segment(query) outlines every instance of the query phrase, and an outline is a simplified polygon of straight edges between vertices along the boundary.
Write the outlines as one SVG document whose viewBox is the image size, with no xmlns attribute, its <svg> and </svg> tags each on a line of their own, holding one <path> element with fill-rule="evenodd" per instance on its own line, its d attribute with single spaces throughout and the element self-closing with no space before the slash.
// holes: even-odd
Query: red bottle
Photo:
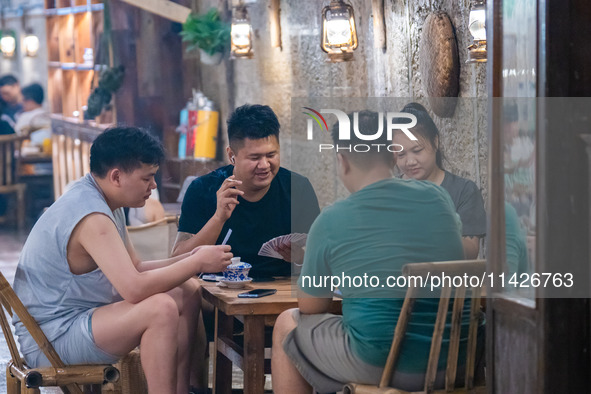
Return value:
<svg viewBox="0 0 591 394">
<path fill-rule="evenodd" d="M 194 106 L 190 106 L 188 113 L 188 123 L 186 145 L 186 157 L 190 158 L 194 156 L 195 142 L 195 134 L 198 122 L 198 110 Z"/>
</svg>

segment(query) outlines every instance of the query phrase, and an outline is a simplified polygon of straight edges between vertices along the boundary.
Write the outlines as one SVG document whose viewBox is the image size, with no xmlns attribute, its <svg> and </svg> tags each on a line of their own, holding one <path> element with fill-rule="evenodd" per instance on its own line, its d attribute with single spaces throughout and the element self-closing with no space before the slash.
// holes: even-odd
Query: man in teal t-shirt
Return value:
<svg viewBox="0 0 591 394">
<path fill-rule="evenodd" d="M 324 209 L 312 226 L 308 238 L 303 266 L 298 285 L 300 290 L 299 309 L 284 312 L 277 320 L 274 331 L 272 371 L 274 392 L 310 392 L 312 385 L 319 393 L 339 391 L 346 382 L 375 384 L 379 382 L 391 343 L 406 289 L 389 286 L 407 263 L 463 259 L 461 224 L 448 193 L 431 182 L 395 179 L 391 174 L 394 163 L 394 156 L 382 146 L 380 152 L 353 153 L 341 150 L 337 155 L 339 177 L 351 194 L 348 198 Z M 422 387 L 439 299 L 418 299 L 415 308 L 421 317 L 410 321 L 393 381 L 396 387 L 414 391 Z M 327 314 L 333 292 L 331 284 L 337 284 L 343 296 L 342 316 Z M 359 130 L 377 130 L 378 115 L 367 111 L 359 113 Z M 345 144 L 368 143 L 358 140 L 353 136 Z M 332 134 L 336 144 L 342 144 L 336 130 Z M 446 360 L 447 346 L 443 346 L 441 360 Z M 371 141 L 388 146 L 388 141 Z"/>
</svg>

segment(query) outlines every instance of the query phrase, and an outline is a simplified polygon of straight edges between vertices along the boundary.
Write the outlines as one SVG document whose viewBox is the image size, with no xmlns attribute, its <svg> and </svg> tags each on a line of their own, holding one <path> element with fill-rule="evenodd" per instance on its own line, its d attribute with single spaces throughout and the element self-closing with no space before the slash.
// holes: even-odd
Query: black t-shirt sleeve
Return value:
<svg viewBox="0 0 591 394">
<path fill-rule="evenodd" d="M 186 192 L 183 201 L 181 209 L 181 215 L 179 221 L 178 231 L 194 234 L 198 233 L 215 212 L 215 192 L 214 194 L 213 207 L 211 198 L 208 198 L 207 188 L 202 179 L 198 178 L 191 183 Z"/>
<path fill-rule="evenodd" d="M 3 120 L 0 120 L 0 135 L 4 135 L 15 134 L 15 132 L 11 125 L 7 122 Z"/>
<path fill-rule="evenodd" d="M 486 213 L 484 207 L 484 202 L 480 191 L 474 182 L 468 181 L 465 185 L 461 193 L 456 209 L 462 221 L 462 236 L 472 236 L 483 237 L 486 233 Z"/>
<path fill-rule="evenodd" d="M 292 222 L 292 232 L 297 233 L 308 233 L 312 224 L 319 214 L 320 210 L 317 197 L 313 188 L 308 179 L 300 175 L 294 174 L 292 180 L 292 210 L 291 214 Z"/>
</svg>

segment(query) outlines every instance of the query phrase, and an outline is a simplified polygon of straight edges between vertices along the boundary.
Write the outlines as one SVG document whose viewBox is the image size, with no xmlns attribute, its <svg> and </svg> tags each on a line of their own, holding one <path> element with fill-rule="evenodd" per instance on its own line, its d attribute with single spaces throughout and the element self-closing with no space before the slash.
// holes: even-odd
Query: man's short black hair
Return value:
<svg viewBox="0 0 591 394">
<path fill-rule="evenodd" d="M 117 167 L 123 171 L 128 173 L 138 168 L 143 164 L 154 165 L 159 165 L 164 158 L 164 150 L 162 144 L 156 138 L 140 128 L 134 127 L 115 127 L 106 130 L 97 137 L 91 146 L 90 155 L 90 168 L 91 172 L 101 178 L 105 177 L 110 169 Z"/>
<path fill-rule="evenodd" d="M 34 83 L 29 85 L 22 89 L 23 100 L 31 100 L 35 102 L 40 105 L 41 105 L 44 99 L 44 92 L 42 86 L 36 83 Z"/>
<path fill-rule="evenodd" d="M 17 78 L 14 76 L 10 74 L 9 74 L 1 77 L 0 78 L 0 87 L 7 85 L 14 85 L 19 83 Z"/>
<path fill-rule="evenodd" d="M 227 120 L 228 136 L 229 142 L 231 146 L 241 142 L 245 139 L 260 139 L 275 135 L 278 139 L 280 125 L 276 115 L 270 107 L 266 105 L 252 105 L 246 104 L 236 109 Z"/>
<path fill-rule="evenodd" d="M 392 143 L 388 140 L 387 135 L 386 123 L 383 115 L 369 110 L 358 111 L 358 129 L 360 133 L 367 135 L 375 134 L 378 130 L 381 116 L 382 131 L 381 135 L 374 140 L 369 141 L 360 139 L 354 132 L 354 112 L 347 115 L 350 121 L 350 140 L 341 140 L 339 134 L 339 122 L 335 123 L 332 128 L 331 135 L 334 143 L 336 152 L 345 155 L 360 168 L 364 170 L 370 169 L 379 163 L 394 167 L 394 154 L 387 149 Z M 339 147 L 338 151 L 336 147 Z"/>
</svg>

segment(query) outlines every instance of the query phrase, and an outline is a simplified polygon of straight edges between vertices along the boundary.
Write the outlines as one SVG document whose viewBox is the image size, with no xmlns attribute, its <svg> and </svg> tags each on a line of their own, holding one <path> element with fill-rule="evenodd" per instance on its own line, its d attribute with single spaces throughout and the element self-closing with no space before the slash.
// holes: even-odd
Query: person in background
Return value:
<svg viewBox="0 0 591 394">
<path fill-rule="evenodd" d="M 14 280 L 15 291 L 54 347 L 65 364 L 100 364 L 113 363 L 136 347 L 141 346 L 141 360 L 150 393 L 185 394 L 189 392 L 189 383 L 197 379 L 193 368 L 196 325 L 201 303 L 200 288 L 194 277 L 199 272 L 217 272 L 229 265 L 232 257 L 230 246 L 203 246 L 174 258 L 141 262 L 129 240 L 121 207 L 142 207 L 156 185 L 154 178 L 165 153 L 160 142 L 143 130 L 132 127 L 117 127 L 103 131 L 93 142 L 90 153 L 90 172 L 74 184 L 37 221 L 27 239 L 20 256 Z M 49 362 L 19 319 L 15 317 L 13 321 L 23 356 L 30 368 L 49 366 Z"/>
<path fill-rule="evenodd" d="M 44 92 L 41 85 L 35 83 L 22 88 L 23 106 L 23 111 L 19 116 L 16 122 L 15 128 L 16 134 L 28 135 L 31 141 L 31 144 L 41 146 L 44 140 L 51 137 L 51 123 L 49 114 L 42 106 L 44 98 Z"/>
<path fill-rule="evenodd" d="M 4 113 L 15 122 L 23 109 L 23 100 L 20 85 L 16 77 L 9 74 L 0 77 L 0 98 L 4 101 L 6 105 Z"/>
<path fill-rule="evenodd" d="M 278 317 L 273 331 L 272 378 L 274 393 L 311 393 L 313 388 L 320 393 L 341 391 L 344 384 L 352 382 L 376 385 L 380 380 L 403 302 L 406 289 L 382 289 L 378 287 L 342 285 L 342 316 L 328 313 L 333 294 L 330 285 L 318 285 L 318 278 L 351 277 L 377 277 L 384 282 L 388 277 L 401 275 L 403 266 L 410 263 L 461 259 L 463 254 L 460 229 L 461 225 L 449 195 L 444 189 L 432 183 L 393 178 L 394 156 L 387 150 L 374 147 L 362 152 L 341 150 L 336 154 L 338 177 L 351 194 L 345 199 L 325 208 L 313 224 L 309 234 L 301 274 L 298 281 L 298 309 L 287 310 Z M 439 299 L 434 298 L 417 298 L 414 310 L 420 310 L 420 317 L 413 316 L 392 381 L 393 387 L 414 391 L 422 390 Z M 379 115 L 369 111 L 359 112 L 360 130 L 377 130 Z M 332 133 L 334 145 L 353 145 L 366 142 L 351 132 L 351 140 L 339 141 L 338 130 L 335 126 Z M 439 388 L 445 379 L 445 362 L 441 362 L 438 369 L 436 384 Z M 440 360 L 447 360 L 448 333 L 445 339 Z M 384 132 L 374 145 L 390 145 Z M 462 329 L 462 342 L 467 338 L 467 330 Z M 467 329 L 468 319 L 463 319 L 462 326 Z M 463 310 L 466 317 L 469 306 Z"/>
<path fill-rule="evenodd" d="M 12 119 L 5 114 L 6 103 L 2 100 L 0 98 L 0 135 L 5 135 L 14 134 L 15 132 L 14 128 L 15 124 Z"/>
<path fill-rule="evenodd" d="M 515 208 L 509 203 L 505 201 L 504 207 L 505 211 L 505 240 L 507 272 L 511 275 L 517 273 L 518 275 L 529 272 L 527 243 L 526 239 L 526 235 L 520 224 Z"/>
<path fill-rule="evenodd" d="M 13 127 L 14 123 L 11 118 L 7 117 L 4 113 L 5 103 L 0 99 L 0 135 L 7 135 L 14 134 L 15 132 Z M 0 195 L 0 223 L 5 220 L 4 214 L 5 215 L 8 207 L 7 200 L 7 196 L 3 195 Z"/>
<path fill-rule="evenodd" d="M 412 141 L 401 131 L 395 131 L 393 138 L 393 142 L 402 146 L 402 151 L 395 153 L 398 167 L 405 179 L 427 180 L 439 185 L 449 193 L 462 223 L 462 240 L 465 259 L 474 259 L 478 257 L 480 245 L 480 239 L 486 235 L 486 215 L 483 198 L 477 185 L 472 181 L 450 173 L 443 168 L 443 154 L 440 148 L 440 136 L 437 127 L 425 108 L 416 102 L 405 105 L 401 112 L 412 114 L 417 117 L 417 125 L 410 129 L 411 133 L 417 137 L 419 141 Z"/>
</svg>

